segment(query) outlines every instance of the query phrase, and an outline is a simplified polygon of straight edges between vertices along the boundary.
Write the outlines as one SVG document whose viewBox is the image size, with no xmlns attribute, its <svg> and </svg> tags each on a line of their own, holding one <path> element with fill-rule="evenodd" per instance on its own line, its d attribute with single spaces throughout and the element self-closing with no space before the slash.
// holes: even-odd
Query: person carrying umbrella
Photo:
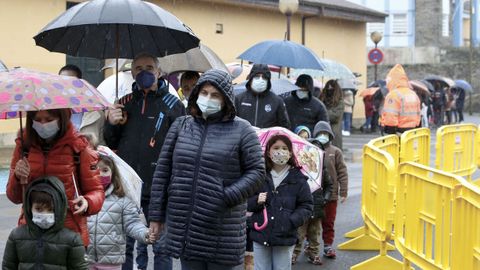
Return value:
<svg viewBox="0 0 480 270">
<path fill-rule="evenodd" d="M 318 121 L 328 121 L 328 114 L 325 105 L 317 98 L 313 96 L 314 85 L 312 77 L 306 74 L 302 74 L 297 79 L 295 84 L 302 89 L 294 92 L 288 97 L 285 99 L 285 103 L 289 119 L 291 122 L 292 130 L 303 124 L 305 126 L 312 131 L 315 125 Z"/>
<path fill-rule="evenodd" d="M 246 85 L 247 91 L 238 95 L 235 99 L 235 105 L 238 116 L 248 121 L 250 124 L 259 128 L 265 128 L 277 126 L 288 128 L 290 128 L 290 123 L 284 103 L 282 99 L 271 91 L 271 73 L 267 65 L 263 64 L 255 64 L 252 68 L 250 73 L 247 77 L 248 81 Z"/>
<path fill-rule="evenodd" d="M 141 205 L 148 221 L 148 209 L 150 201 L 150 193 L 152 182 L 152 177 L 161 148 L 168 130 L 176 118 L 185 114 L 185 109 L 182 103 L 174 96 L 169 94 L 167 84 L 160 76 L 161 72 L 157 57 L 146 53 L 141 53 L 134 58 L 132 65 L 132 75 L 135 79 L 131 93 L 121 98 L 115 108 L 106 112 L 107 122 L 104 128 L 104 137 L 107 144 L 111 149 L 116 149 L 118 155 L 134 169 L 143 181 Z M 171 259 L 164 254 L 163 237 L 153 245 L 155 256 L 154 269 L 171 269 Z M 138 269 L 146 269 L 148 264 L 147 245 L 137 243 L 137 259 Z M 125 267 L 132 270 L 133 264 L 133 247 L 135 242 L 133 238 L 128 238 L 127 243 Z"/>
<path fill-rule="evenodd" d="M 382 114 L 382 123 L 384 127 L 384 132 L 388 134 L 393 134 L 402 133 L 405 131 L 419 127 L 421 119 L 420 118 L 421 112 L 420 101 L 416 93 L 412 90 L 411 90 L 408 82 L 408 78 L 403 68 L 400 64 L 396 64 L 390 71 L 387 76 L 387 87 L 390 91 L 385 98 Z"/>
</svg>

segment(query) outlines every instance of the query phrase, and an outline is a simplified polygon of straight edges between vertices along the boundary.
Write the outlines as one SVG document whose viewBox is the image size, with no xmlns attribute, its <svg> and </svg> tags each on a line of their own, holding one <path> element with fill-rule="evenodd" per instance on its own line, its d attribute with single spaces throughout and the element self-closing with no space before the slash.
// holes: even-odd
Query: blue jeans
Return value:
<svg viewBox="0 0 480 270">
<path fill-rule="evenodd" d="M 172 270 L 172 260 L 169 256 L 165 254 L 166 249 L 165 242 L 166 233 L 164 232 L 160 235 L 160 239 L 153 244 L 154 262 L 154 270 Z M 148 265 L 148 245 L 140 243 L 137 243 L 137 254 L 136 261 L 138 269 L 147 269 Z M 126 251 L 126 260 L 122 267 L 122 270 L 133 270 L 133 251 L 135 244 L 135 239 L 127 236 Z M 143 200 L 142 199 L 141 204 L 145 217 L 148 221 L 148 211 L 149 201 Z"/>
<path fill-rule="evenodd" d="M 350 132 L 351 128 L 352 114 L 353 113 L 345 112 L 344 111 L 343 118 L 343 130 L 346 131 Z"/>
<path fill-rule="evenodd" d="M 254 270 L 291 270 L 291 261 L 295 245 L 289 246 L 265 246 L 254 242 Z"/>
<path fill-rule="evenodd" d="M 217 264 L 208 262 L 191 260 L 186 260 L 182 258 L 180 259 L 181 265 L 181 269 L 184 270 L 243 270 L 244 268 L 243 264 L 237 265 L 236 266 Z"/>
</svg>

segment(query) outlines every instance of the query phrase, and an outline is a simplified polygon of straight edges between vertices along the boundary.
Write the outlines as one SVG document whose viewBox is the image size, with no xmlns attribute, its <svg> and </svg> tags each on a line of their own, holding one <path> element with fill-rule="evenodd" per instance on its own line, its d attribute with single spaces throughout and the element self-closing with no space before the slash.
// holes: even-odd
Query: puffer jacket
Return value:
<svg viewBox="0 0 480 270">
<path fill-rule="evenodd" d="M 135 82 L 133 85 L 132 93 L 128 94 L 120 99 L 119 103 L 124 105 L 124 110 L 127 115 L 127 120 L 125 124 L 112 125 L 106 120 L 103 134 L 108 147 L 117 151 L 117 155 L 130 165 L 137 173 L 143 181 L 142 192 L 142 200 L 149 201 L 153 173 L 155 169 L 157 160 L 165 138 L 170 127 L 177 117 L 185 115 L 185 109 L 182 103 L 174 96 L 168 92 L 168 88 L 166 84 L 163 80 L 159 80 L 157 91 L 149 91 L 146 95 L 143 90 L 139 90 Z"/>
<path fill-rule="evenodd" d="M 2 265 L 2 270 L 22 270 L 33 269 L 56 270 L 86 270 L 88 265 L 84 258 L 85 250 L 80 235 L 64 227 L 64 223 L 68 204 L 63 183 L 57 177 L 42 177 L 32 182 L 26 191 L 26 201 L 23 205 L 23 210 L 26 217 L 26 224 L 15 228 L 10 234 L 5 249 Z M 50 228 L 45 231 L 32 222 L 32 217 L 30 195 L 32 191 L 40 191 L 48 193 L 53 197 L 55 218 L 55 224 Z"/>
<path fill-rule="evenodd" d="M 319 121 L 329 121 L 329 117 L 325 105 L 317 98 L 312 96 L 311 92 L 309 93 L 309 97 L 305 99 L 298 98 L 295 90 L 290 96 L 285 99 L 285 103 L 292 129 L 294 130 L 297 126 L 303 125 L 308 127 L 311 132 L 314 128 L 315 124 Z"/>
<path fill-rule="evenodd" d="M 297 229 L 305 223 L 312 214 L 313 206 L 313 201 L 309 186 L 307 183 L 307 177 L 303 175 L 298 168 L 291 168 L 287 176 L 280 184 L 277 188 L 275 188 L 270 173 L 267 174 L 267 180 L 259 193 L 263 192 L 267 192 L 267 199 L 265 206 L 267 208 L 268 224 L 264 230 L 258 232 L 253 226 L 249 234 L 251 240 L 265 246 L 289 246 L 294 245 L 297 241 Z M 248 201 L 248 211 L 253 213 L 252 218 L 252 223 L 263 224 L 264 222 L 263 211 L 264 205 L 258 205 L 258 195 L 252 196 Z"/>
<path fill-rule="evenodd" d="M 235 116 L 233 89 L 229 73 L 217 70 L 209 70 L 201 76 L 189 99 L 189 111 L 191 116 L 182 117 L 175 122 L 170 129 L 161 152 L 154 175 L 149 214 L 150 221 L 167 222 L 166 247 L 169 254 L 176 258 L 180 257 L 190 260 L 204 261 L 225 265 L 240 265 L 243 261 L 246 244 L 246 200 L 258 191 L 265 178 L 265 169 L 261 146 L 254 130 L 248 122 Z M 200 116 L 200 111 L 196 103 L 200 88 L 206 83 L 210 83 L 224 95 L 225 103 L 221 111 L 209 116 L 206 120 Z"/>
<path fill-rule="evenodd" d="M 39 145 L 33 144 L 28 151 L 28 160 L 30 167 L 30 174 L 27 182 L 31 182 L 41 176 L 55 176 L 63 182 L 69 205 L 65 221 L 65 227 L 79 233 L 85 246 L 89 244 L 87 222 L 87 216 L 95 214 L 99 212 L 102 206 L 104 199 L 104 191 L 100 182 L 98 170 L 96 166 L 98 159 L 97 153 L 90 147 L 86 138 L 78 134 L 74 129 L 73 125 L 69 124 L 65 135 L 61 138 L 47 151 L 43 150 Z M 22 192 L 22 187 L 19 182 L 14 173 L 14 168 L 21 155 L 21 144 L 20 139 L 17 139 L 13 157 L 11 163 L 9 179 L 7 185 L 7 196 L 13 203 L 18 204 L 23 203 Z M 73 215 L 73 206 L 71 202 L 76 197 L 76 191 L 72 175 L 75 175 L 76 182 L 78 186 L 78 193 L 84 196 L 88 203 L 88 208 L 86 214 Z M 22 212 L 19 219 L 19 226 L 26 223 Z M 75 164 L 75 156 L 79 156 L 79 164 Z"/>
<path fill-rule="evenodd" d="M 267 65 L 261 64 L 255 64 L 251 69 L 246 86 L 247 91 L 240 94 L 235 98 L 235 105 L 238 116 L 248 121 L 252 125 L 259 128 L 267 128 L 277 126 L 284 127 L 288 129 L 290 128 L 290 123 L 284 102 L 282 99 L 271 91 L 271 73 Z M 255 93 L 251 88 L 251 84 L 254 76 L 258 74 L 263 74 L 268 81 L 266 90 L 261 93 Z"/>
<path fill-rule="evenodd" d="M 134 238 L 141 243 L 146 244 L 146 237 L 148 234 L 148 228 L 142 222 L 139 215 L 139 210 L 131 200 L 127 197 L 119 197 L 112 193 L 114 186 L 110 185 L 105 192 L 106 196 L 105 201 L 100 212 L 97 215 L 88 217 L 88 223 L 90 243 L 87 249 L 88 259 L 89 263 L 116 264 L 123 264 L 125 261 L 126 235 Z"/>
</svg>

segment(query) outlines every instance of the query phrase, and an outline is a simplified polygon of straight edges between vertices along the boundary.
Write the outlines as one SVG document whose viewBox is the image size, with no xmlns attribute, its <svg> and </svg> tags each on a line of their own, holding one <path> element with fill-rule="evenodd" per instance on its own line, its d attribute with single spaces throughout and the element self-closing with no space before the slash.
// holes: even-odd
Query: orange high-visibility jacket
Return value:
<svg viewBox="0 0 480 270">
<path fill-rule="evenodd" d="M 389 92 L 385 99 L 382 114 L 382 122 L 383 126 L 397 127 L 401 129 L 410 128 L 414 128 L 418 126 L 420 122 L 420 111 L 421 113 L 420 101 L 416 93 L 408 88 L 400 87 L 402 88 L 397 88 Z"/>
</svg>

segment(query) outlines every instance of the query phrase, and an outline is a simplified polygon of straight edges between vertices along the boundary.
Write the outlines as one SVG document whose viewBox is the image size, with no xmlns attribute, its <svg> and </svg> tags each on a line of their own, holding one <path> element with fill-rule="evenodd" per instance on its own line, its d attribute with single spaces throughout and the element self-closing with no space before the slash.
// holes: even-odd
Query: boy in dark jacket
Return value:
<svg viewBox="0 0 480 270">
<path fill-rule="evenodd" d="M 336 258 L 336 253 L 332 246 L 334 238 L 334 224 L 336 215 L 337 202 L 340 196 L 340 202 L 343 203 L 346 201 L 348 188 L 348 175 L 347 168 L 344 161 L 342 151 L 338 148 L 331 144 L 334 135 L 328 122 L 321 121 L 316 124 L 313 135 L 314 137 L 313 143 L 320 146 L 325 152 L 324 165 L 333 185 L 331 196 L 325 203 L 324 208 L 324 212 L 325 216 L 322 220 L 322 236 L 324 243 L 324 256 L 328 258 Z"/>
<path fill-rule="evenodd" d="M 10 234 L 5 249 L 2 265 L 2 270 L 33 269 L 43 269 L 47 270 L 52 269 L 67 269 L 78 270 L 87 269 L 88 265 L 84 258 L 85 253 L 85 249 L 82 241 L 80 235 L 68 229 L 64 228 L 64 222 L 68 205 L 63 183 L 55 177 L 43 177 L 32 182 L 28 188 L 25 195 L 25 201 L 23 208 L 27 224 L 17 227 Z"/>
<path fill-rule="evenodd" d="M 320 244 L 318 239 L 322 222 L 325 218 L 325 206 L 332 196 L 332 190 L 333 188 L 332 181 L 327 168 L 327 155 L 326 152 L 323 160 L 322 179 L 322 188 L 316 191 L 312 194 L 314 207 L 312 216 L 308 222 L 298 229 L 298 240 L 292 259 L 292 264 L 295 264 L 298 257 L 302 251 L 303 243 L 306 237 L 308 244 L 305 248 L 305 255 L 310 263 L 317 265 L 321 265 L 322 263 L 319 253 Z M 314 137 L 312 138 L 311 143 L 317 146 L 321 149 L 325 151 L 324 146 Z M 318 122 L 315 126 L 313 135 L 318 137 Z M 324 121 L 319 121 L 319 123 L 328 123 Z"/>
</svg>

